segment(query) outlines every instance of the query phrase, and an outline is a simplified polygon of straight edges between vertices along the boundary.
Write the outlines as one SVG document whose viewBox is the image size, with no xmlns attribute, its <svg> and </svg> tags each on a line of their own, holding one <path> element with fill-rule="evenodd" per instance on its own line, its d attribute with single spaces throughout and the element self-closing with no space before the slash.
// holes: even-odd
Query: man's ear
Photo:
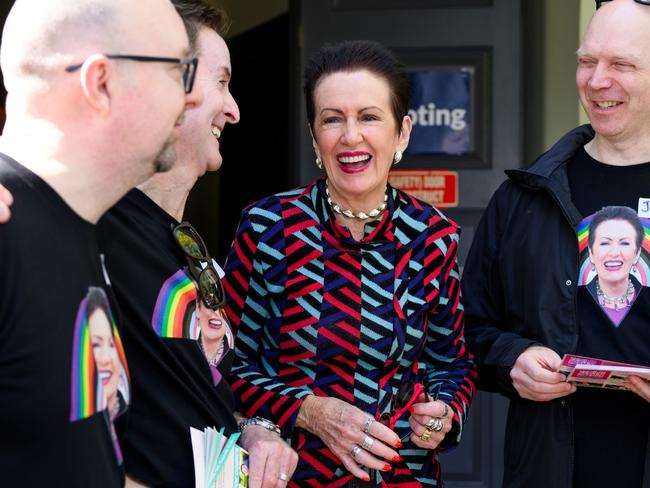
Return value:
<svg viewBox="0 0 650 488">
<path fill-rule="evenodd" d="M 109 83 L 114 72 L 112 62 L 102 54 L 96 54 L 87 58 L 82 65 L 80 72 L 80 81 L 85 100 L 89 105 L 103 117 L 107 116 L 110 112 L 111 108 L 111 92 L 109 88 Z"/>
</svg>

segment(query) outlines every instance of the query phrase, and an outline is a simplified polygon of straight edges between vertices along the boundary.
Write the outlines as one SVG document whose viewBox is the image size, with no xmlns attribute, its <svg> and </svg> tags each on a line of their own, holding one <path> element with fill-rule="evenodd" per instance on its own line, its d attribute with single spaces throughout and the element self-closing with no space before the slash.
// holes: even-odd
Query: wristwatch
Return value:
<svg viewBox="0 0 650 488">
<path fill-rule="evenodd" d="M 238 428 L 241 433 L 247 427 L 251 425 L 258 425 L 263 427 L 270 431 L 277 433 L 279 435 L 281 435 L 281 431 L 278 425 L 268 420 L 261 417 L 254 417 L 247 419 L 240 422 Z"/>
</svg>

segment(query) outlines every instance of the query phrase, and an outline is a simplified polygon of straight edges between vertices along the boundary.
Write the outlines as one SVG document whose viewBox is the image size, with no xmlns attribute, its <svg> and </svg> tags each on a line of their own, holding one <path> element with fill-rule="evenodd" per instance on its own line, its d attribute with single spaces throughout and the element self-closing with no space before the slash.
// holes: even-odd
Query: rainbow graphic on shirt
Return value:
<svg viewBox="0 0 650 488">
<path fill-rule="evenodd" d="M 97 383 L 95 369 L 95 363 L 92 346 L 91 337 L 86 311 L 86 301 L 85 297 L 80 305 L 75 322 L 73 341 L 73 350 L 71 389 L 71 403 L 70 422 L 90 417 L 98 411 Z"/>
<path fill-rule="evenodd" d="M 578 285 L 583 286 L 588 284 L 596 275 L 596 271 L 590 260 L 588 248 L 589 228 L 595 214 L 593 214 L 581 220 L 576 229 L 580 255 L 580 265 Z M 638 217 L 644 232 L 644 237 L 642 243 L 642 252 L 636 264 L 630 274 L 634 276 L 642 286 L 650 286 L 650 267 L 648 264 L 650 261 L 650 219 Z"/>
<path fill-rule="evenodd" d="M 81 301 L 76 317 L 73 335 L 71 386 L 71 399 L 70 422 L 87 418 L 106 408 L 106 398 L 102 388 L 102 384 L 97 375 L 87 311 L 88 297 Z M 121 364 L 118 388 L 125 404 L 129 404 L 130 390 L 130 375 L 122 342 L 110 308 L 108 308 L 107 312 L 112 332 L 115 349 Z"/>
<path fill-rule="evenodd" d="M 164 338 L 183 338 L 196 340 L 199 335 L 199 328 L 194 318 L 197 290 L 191 279 L 181 269 L 163 283 L 157 299 L 152 318 L 152 326 L 157 335 Z"/>
</svg>

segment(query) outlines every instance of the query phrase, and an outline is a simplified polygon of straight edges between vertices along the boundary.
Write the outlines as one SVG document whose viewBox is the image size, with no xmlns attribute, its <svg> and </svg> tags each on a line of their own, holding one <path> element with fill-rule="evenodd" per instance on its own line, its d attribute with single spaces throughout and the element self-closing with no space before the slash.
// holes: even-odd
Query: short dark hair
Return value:
<svg viewBox="0 0 650 488">
<path fill-rule="evenodd" d="M 195 51 L 199 30 L 203 26 L 213 30 L 223 37 L 230 26 L 229 18 L 224 10 L 213 6 L 203 0 L 171 0 L 179 15 L 183 21 L 187 32 L 191 48 Z"/>
<path fill-rule="evenodd" d="M 111 316 L 110 312 L 110 308 L 107 296 L 105 292 L 101 287 L 91 286 L 88 290 L 86 297 L 86 304 L 85 311 L 87 320 L 98 309 L 103 311 L 109 321 Z"/>
<path fill-rule="evenodd" d="M 590 250 L 595 240 L 596 229 L 603 222 L 611 220 L 622 220 L 628 222 L 634 229 L 636 233 L 635 243 L 637 250 L 641 248 L 644 237 L 644 230 L 640 220 L 636 212 L 629 207 L 619 206 L 606 206 L 596 213 L 594 215 L 588 229 L 588 245 Z"/>
<path fill-rule="evenodd" d="M 366 40 L 355 40 L 324 45 L 312 56 L 305 67 L 304 82 L 304 90 L 308 121 L 312 130 L 315 119 L 315 108 L 314 93 L 319 82 L 328 75 L 338 72 L 347 72 L 361 70 L 366 70 L 386 80 L 389 86 L 391 103 L 393 114 L 396 121 L 398 133 L 401 129 L 403 117 L 408 114 L 408 105 L 410 97 L 410 82 L 404 66 L 391 51 L 377 42 Z"/>
</svg>

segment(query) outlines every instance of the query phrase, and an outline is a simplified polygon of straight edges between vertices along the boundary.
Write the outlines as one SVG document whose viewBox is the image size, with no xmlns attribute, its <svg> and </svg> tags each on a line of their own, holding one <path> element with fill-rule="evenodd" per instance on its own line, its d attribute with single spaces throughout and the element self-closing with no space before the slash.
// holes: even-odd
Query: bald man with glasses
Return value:
<svg viewBox="0 0 650 488">
<path fill-rule="evenodd" d="M 89 325 L 95 316 L 89 300 L 90 291 L 104 288 L 109 296 L 108 280 L 96 242 L 94 223 L 128 191 L 158 171 L 169 169 L 175 162 L 174 143 L 196 67 L 196 60 L 188 59 L 189 43 L 184 26 L 169 0 L 16 0 L 5 23 L 0 50 L 0 62 L 7 91 L 7 118 L 0 144 L 0 183 L 15 197 L 10 222 L 0 227 L 0 458 L 2 486 L 120 487 L 124 482 L 122 453 L 117 434 L 125 416 L 111 410 L 106 391 L 119 374 L 123 404 L 130 403 L 129 379 L 115 310 L 106 310 L 102 319 L 111 333 L 100 337 Z M 11 198 L 4 191 L 0 192 L 0 218 L 6 218 Z M 106 350 L 115 361 L 99 361 Z"/>
</svg>

